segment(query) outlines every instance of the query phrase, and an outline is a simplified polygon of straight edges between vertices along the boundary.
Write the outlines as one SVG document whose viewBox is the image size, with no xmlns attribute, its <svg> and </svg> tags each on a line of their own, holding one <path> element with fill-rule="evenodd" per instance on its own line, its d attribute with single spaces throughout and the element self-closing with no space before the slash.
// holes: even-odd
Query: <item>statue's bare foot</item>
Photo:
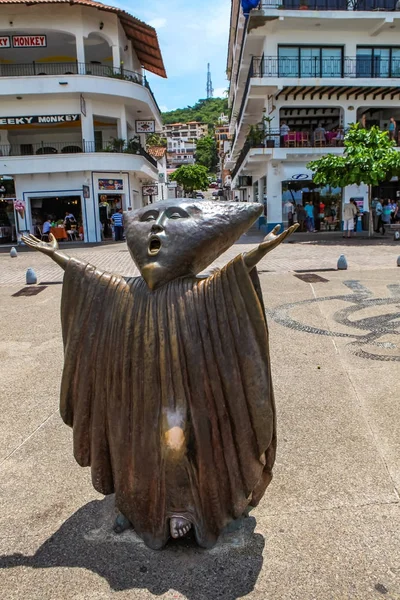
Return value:
<svg viewBox="0 0 400 600">
<path fill-rule="evenodd" d="M 130 528 L 132 528 L 132 525 L 128 519 L 121 513 L 119 513 L 114 523 L 114 527 L 113 528 L 115 533 L 119 534 Z"/>
<path fill-rule="evenodd" d="M 192 526 L 189 520 L 182 517 L 172 517 L 170 520 L 170 530 L 171 536 L 175 539 L 181 538 L 188 533 Z"/>
</svg>

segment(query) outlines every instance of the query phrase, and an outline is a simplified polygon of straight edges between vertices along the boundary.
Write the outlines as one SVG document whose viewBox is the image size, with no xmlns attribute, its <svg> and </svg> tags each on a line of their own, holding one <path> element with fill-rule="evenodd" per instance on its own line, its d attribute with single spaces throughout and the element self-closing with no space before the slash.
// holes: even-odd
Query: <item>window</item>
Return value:
<svg viewBox="0 0 400 600">
<path fill-rule="evenodd" d="M 385 78 L 390 77 L 400 77 L 400 48 L 382 47 L 357 47 L 356 70 L 357 77 L 365 77 L 370 78 L 381 77 Z"/>
<path fill-rule="evenodd" d="M 339 78 L 343 76 L 343 47 L 295 46 L 282 46 L 278 48 L 278 76 L 283 77 L 321 77 L 325 78 L 334 77 Z"/>
</svg>

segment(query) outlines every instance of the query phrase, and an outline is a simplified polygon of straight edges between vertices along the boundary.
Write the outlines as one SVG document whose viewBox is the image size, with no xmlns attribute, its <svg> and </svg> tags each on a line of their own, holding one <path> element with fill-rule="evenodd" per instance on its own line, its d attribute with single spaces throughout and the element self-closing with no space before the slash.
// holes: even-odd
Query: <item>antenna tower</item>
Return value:
<svg viewBox="0 0 400 600">
<path fill-rule="evenodd" d="M 214 90 L 212 84 L 211 74 L 210 67 L 210 63 L 208 63 L 207 68 L 207 89 L 206 87 L 207 95 L 207 99 L 209 99 L 213 97 Z"/>
</svg>

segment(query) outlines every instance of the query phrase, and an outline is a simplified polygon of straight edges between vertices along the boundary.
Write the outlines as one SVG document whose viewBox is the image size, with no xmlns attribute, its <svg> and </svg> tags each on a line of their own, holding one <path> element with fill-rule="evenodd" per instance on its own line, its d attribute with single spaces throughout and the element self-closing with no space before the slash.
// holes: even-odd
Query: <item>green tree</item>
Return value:
<svg viewBox="0 0 400 600">
<path fill-rule="evenodd" d="M 146 146 L 149 147 L 155 146 L 162 147 L 167 147 L 167 139 L 160 134 L 158 133 L 153 133 L 146 136 Z"/>
<path fill-rule="evenodd" d="M 368 186 L 368 209 L 370 214 L 369 225 L 369 237 L 373 231 L 372 206 L 371 200 L 372 186 L 378 186 L 381 182 L 390 180 L 393 176 L 400 174 L 400 154 L 395 148 L 395 142 L 389 139 L 387 131 L 382 131 L 375 125 L 368 130 L 363 128 L 358 124 L 353 124 L 344 139 L 344 152 L 342 156 L 330 154 L 310 163 L 306 166 L 314 172 L 313 181 L 318 185 L 330 185 L 334 187 L 343 187 L 354 184 L 359 185 L 363 183 Z"/>
<path fill-rule="evenodd" d="M 208 171 L 206 167 L 202 165 L 195 164 L 193 165 L 182 165 L 170 175 L 170 179 L 175 181 L 184 188 L 185 195 L 192 194 L 197 190 L 207 190 L 209 184 L 208 175 Z"/>
<path fill-rule="evenodd" d="M 211 136 L 205 136 L 197 141 L 195 155 L 196 163 L 204 166 L 211 171 L 214 171 L 218 161 L 217 148 L 215 138 Z"/>
<path fill-rule="evenodd" d="M 207 124 L 212 127 L 217 123 L 221 113 L 228 114 L 228 98 L 211 98 L 209 99 L 200 99 L 195 105 L 162 113 L 162 116 L 164 124 L 170 124 L 179 122 L 186 123 L 190 121 L 199 121 Z"/>
</svg>

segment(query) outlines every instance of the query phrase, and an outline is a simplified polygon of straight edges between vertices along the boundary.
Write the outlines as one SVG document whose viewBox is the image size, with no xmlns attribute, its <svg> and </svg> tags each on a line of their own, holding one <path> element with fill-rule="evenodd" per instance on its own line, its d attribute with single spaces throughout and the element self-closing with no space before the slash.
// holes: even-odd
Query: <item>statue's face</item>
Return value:
<svg viewBox="0 0 400 600">
<path fill-rule="evenodd" d="M 154 289 L 174 279 L 185 276 L 194 276 L 205 268 L 234 242 L 251 224 L 262 209 L 259 205 L 242 204 L 242 211 L 237 203 L 200 202 L 177 199 L 153 204 L 133 212 L 125 213 L 125 228 L 127 241 L 130 252 L 149 288 Z M 247 208 L 244 213 L 243 206 Z"/>
</svg>

